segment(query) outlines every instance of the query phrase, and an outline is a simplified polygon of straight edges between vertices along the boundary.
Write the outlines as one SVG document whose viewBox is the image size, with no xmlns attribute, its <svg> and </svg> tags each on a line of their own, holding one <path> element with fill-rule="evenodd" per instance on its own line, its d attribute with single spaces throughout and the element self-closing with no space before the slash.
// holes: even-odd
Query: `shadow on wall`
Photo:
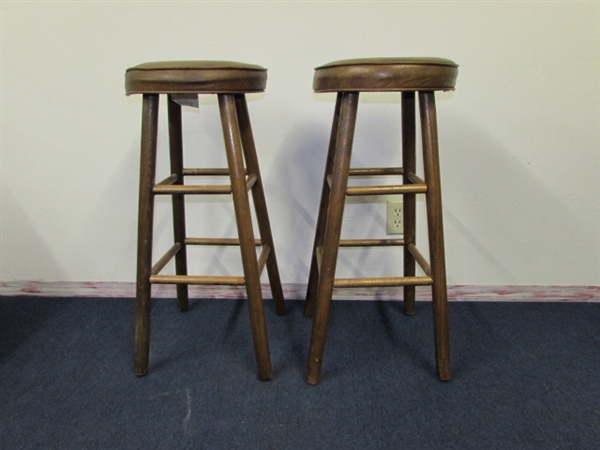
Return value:
<svg viewBox="0 0 600 450">
<path fill-rule="evenodd" d="M 569 191 L 552 191 L 543 182 L 550 182 L 550 174 L 533 171 L 535 161 L 527 161 L 491 134 L 485 127 L 456 115 L 447 101 L 455 94 L 443 93 L 438 96 L 439 125 L 446 226 L 446 241 L 450 283 L 505 284 L 559 284 L 566 266 L 582 275 L 570 275 L 571 283 L 586 283 L 594 268 L 583 268 L 580 250 L 589 251 L 589 242 L 595 242 L 592 224 L 584 222 L 580 213 L 568 201 Z M 279 181 L 284 188 L 279 195 L 290 195 L 279 203 L 287 208 L 279 213 L 288 240 L 280 251 L 285 281 L 305 282 L 307 278 L 330 128 L 335 99 L 331 96 L 327 102 L 331 112 L 327 120 L 304 120 L 289 131 L 277 156 L 273 173 L 278 173 Z M 383 105 L 377 96 L 364 96 L 361 100 L 354 144 L 352 166 L 383 166 L 400 161 L 399 101 L 387 95 Z M 367 249 L 348 255 L 340 252 L 338 276 L 380 276 L 397 265 L 395 255 L 377 258 L 377 250 Z M 378 210 L 369 210 L 359 200 L 347 202 L 342 237 L 371 237 L 380 230 L 374 224 L 386 215 Z M 420 215 L 418 233 L 420 241 L 425 241 L 425 220 Z M 423 242 L 422 251 L 427 251 L 427 243 Z"/>
<path fill-rule="evenodd" d="M 18 199 L 4 183 L 2 189 L 2 223 L 1 227 L 2 233 L 2 239 L 0 253 L 2 260 L 0 264 L 0 279 L 4 281 L 16 281 L 16 274 L 27 274 L 26 280 L 41 280 L 48 281 L 65 279 L 65 273 L 62 269 L 52 250 L 37 230 L 38 226 L 32 217 L 25 212 Z M 24 294 L 32 292 L 27 287 L 23 289 Z M 56 217 L 56 221 L 59 222 L 65 218 Z"/>
<path fill-rule="evenodd" d="M 315 99 L 326 102 L 327 113 L 322 120 L 304 120 L 291 129 L 283 142 L 283 148 L 277 152 L 278 158 L 272 173 L 278 173 L 279 181 L 289 195 L 288 199 L 279 201 L 288 210 L 280 216 L 285 218 L 282 227 L 290 239 L 282 249 L 286 252 L 281 259 L 289 262 L 290 266 L 285 268 L 284 280 L 302 283 L 307 281 L 327 153 L 330 136 L 331 122 L 335 105 L 335 95 L 314 95 Z M 360 98 L 351 167 L 370 167 L 400 165 L 400 98 L 398 94 L 384 94 L 378 95 L 366 94 Z M 341 238 L 385 238 L 385 201 L 390 198 L 359 197 L 347 198 Z M 337 275 L 357 277 L 372 276 L 387 276 L 390 270 L 400 270 L 397 252 L 385 254 L 369 248 L 340 251 Z M 367 179 L 359 181 L 365 184 L 380 184 L 382 179 Z M 386 183 L 400 182 L 388 179 Z"/>
<path fill-rule="evenodd" d="M 577 219 L 577 215 L 567 200 L 568 194 L 559 197 L 543 185 L 527 167 L 532 163 L 518 157 L 482 126 L 444 111 L 442 125 L 445 132 L 441 140 L 442 178 L 444 193 L 444 214 L 446 222 L 446 236 L 456 237 L 446 240 L 450 282 L 485 284 L 491 282 L 498 284 L 561 284 L 560 274 L 568 267 L 572 274 L 582 268 L 582 260 L 577 256 L 586 244 L 595 240 L 590 226 Z M 531 280 L 534 273 L 540 274 L 539 280 Z M 537 272 L 532 272 L 532 267 L 538 267 Z"/>
<path fill-rule="evenodd" d="M 286 243 L 282 245 L 277 243 L 283 282 L 307 283 L 308 269 L 320 196 L 322 180 L 329 137 L 329 125 L 315 120 L 305 120 L 293 126 L 282 142 L 282 148 L 276 152 L 270 174 L 276 173 L 280 186 L 286 186 L 277 193 L 280 198 L 273 202 L 285 206 L 286 211 L 278 211 L 278 228 L 285 231 Z M 274 198 L 276 192 L 270 192 L 269 197 Z M 285 198 L 280 197 L 287 194 Z"/>
</svg>

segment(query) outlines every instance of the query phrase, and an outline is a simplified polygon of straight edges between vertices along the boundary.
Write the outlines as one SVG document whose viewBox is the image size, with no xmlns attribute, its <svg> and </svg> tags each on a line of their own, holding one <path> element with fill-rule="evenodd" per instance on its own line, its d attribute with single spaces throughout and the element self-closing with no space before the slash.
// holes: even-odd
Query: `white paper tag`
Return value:
<svg viewBox="0 0 600 450">
<path fill-rule="evenodd" d="M 182 106 L 187 106 L 197 108 L 199 107 L 199 101 L 198 94 L 171 94 L 171 98 L 177 103 Z"/>
</svg>

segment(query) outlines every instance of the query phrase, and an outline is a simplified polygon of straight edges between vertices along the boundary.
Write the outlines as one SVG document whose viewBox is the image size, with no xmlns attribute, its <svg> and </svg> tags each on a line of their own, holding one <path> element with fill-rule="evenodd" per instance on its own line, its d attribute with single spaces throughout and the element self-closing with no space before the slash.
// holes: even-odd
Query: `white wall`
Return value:
<svg viewBox="0 0 600 450">
<path fill-rule="evenodd" d="M 302 283 L 306 280 L 334 95 L 313 95 L 311 85 L 314 66 L 337 59 L 373 56 L 439 56 L 453 59 L 461 65 L 456 92 L 438 95 L 449 282 L 455 284 L 599 285 L 599 7 L 597 2 L 140 2 L 2 2 L 2 31 L 1 280 L 86 281 L 129 281 L 134 280 L 140 97 L 124 97 L 124 70 L 147 60 L 220 59 L 258 63 L 270 69 L 267 93 L 251 96 L 250 107 L 284 283 Z M 360 106 L 354 165 L 381 164 L 397 159 L 399 104 L 396 96 L 365 95 Z M 215 99 L 207 98 L 198 110 L 186 109 L 186 158 L 192 163 L 224 163 Z M 348 205 L 344 233 L 350 235 L 382 233 L 383 203 L 370 207 L 357 203 Z M 233 235 L 229 204 L 218 199 L 211 201 L 212 212 L 192 214 L 191 219 L 199 234 Z M 398 259 L 366 250 L 341 256 L 339 274 L 373 273 L 359 268 L 357 264 Z M 170 233 L 166 204 L 158 204 L 158 245 L 162 250 Z M 225 256 L 204 258 L 215 271 L 227 273 Z M 165 144 L 165 127 L 161 126 L 160 143 Z M 208 214 L 212 224 L 197 225 Z"/>
</svg>

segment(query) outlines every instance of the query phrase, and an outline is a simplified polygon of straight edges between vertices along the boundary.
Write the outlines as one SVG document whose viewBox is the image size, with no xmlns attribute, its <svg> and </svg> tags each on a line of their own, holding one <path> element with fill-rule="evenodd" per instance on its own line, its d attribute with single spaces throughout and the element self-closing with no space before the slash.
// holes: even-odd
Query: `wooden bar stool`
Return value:
<svg viewBox="0 0 600 450">
<path fill-rule="evenodd" d="M 143 377 L 148 371 L 149 359 L 151 284 L 176 284 L 178 309 L 185 312 L 188 308 L 188 284 L 246 286 L 251 326 L 259 378 L 268 381 L 272 374 L 260 282 L 260 274 L 266 265 L 277 315 L 285 314 L 285 307 L 259 166 L 250 123 L 245 94 L 263 91 L 266 85 L 266 69 L 259 66 L 233 62 L 211 61 L 148 62 L 126 70 L 126 94 L 143 94 L 139 204 L 134 373 Z M 182 118 L 181 104 L 197 104 L 199 94 L 217 94 L 228 163 L 228 168 L 184 168 L 183 159 Z M 184 195 L 232 194 L 239 239 L 194 238 L 186 236 L 185 208 Z M 244 276 L 188 276 L 186 248 L 191 245 L 240 245 Z M 172 198 L 174 246 L 152 266 L 153 215 L 155 195 L 168 195 Z M 155 179 L 159 98 L 160 94 L 167 94 L 171 175 L 157 184 Z M 185 185 L 184 178 L 194 176 L 229 176 L 231 185 Z M 251 192 L 261 239 L 254 238 L 248 191 Z M 175 257 L 176 275 L 160 275 L 161 270 Z M 262 246 L 262 251 L 257 259 L 257 246 Z"/>
<path fill-rule="evenodd" d="M 434 92 L 453 90 L 458 71 L 456 64 L 450 60 L 437 58 L 375 58 L 338 61 L 315 68 L 313 87 L 315 92 L 338 92 L 326 165 L 311 264 L 305 309 L 305 316 L 314 318 L 306 379 L 311 385 L 319 382 L 327 331 L 333 288 L 340 287 L 404 286 L 404 310 L 407 315 L 413 315 L 415 310 L 415 286 L 432 285 L 436 360 L 438 377 L 442 380 L 451 380 L 446 279 L 436 112 Z M 359 92 L 391 92 L 401 92 L 402 122 L 402 167 L 351 169 L 350 162 L 358 104 Z M 381 195 L 402 193 L 404 200 L 404 239 L 374 240 L 340 240 L 345 195 Z M 402 277 L 388 278 L 359 278 L 335 279 L 335 272 L 339 247 L 383 246 L 400 245 L 404 248 L 404 272 Z M 430 256 L 430 264 L 415 246 L 416 194 L 424 194 L 426 199 Z M 348 186 L 349 176 L 372 176 L 402 175 L 403 184 L 380 186 Z M 416 141 L 415 92 L 419 98 L 424 168 L 424 180 L 416 174 Z M 415 276 L 415 261 L 419 264 L 425 275 Z"/>
</svg>

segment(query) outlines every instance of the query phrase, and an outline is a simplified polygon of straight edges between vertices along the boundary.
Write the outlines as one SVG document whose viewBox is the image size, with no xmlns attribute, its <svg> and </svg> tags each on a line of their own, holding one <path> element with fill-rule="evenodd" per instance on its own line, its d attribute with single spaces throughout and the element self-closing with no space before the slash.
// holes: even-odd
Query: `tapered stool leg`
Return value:
<svg viewBox="0 0 600 450">
<path fill-rule="evenodd" d="M 238 94 L 236 97 L 236 107 L 242 142 L 242 146 L 247 167 L 248 172 L 256 176 L 256 180 L 251 190 L 260 234 L 263 245 L 269 246 L 269 253 L 266 263 L 266 267 L 268 275 L 276 313 L 279 315 L 284 315 L 286 310 L 275 250 L 268 213 L 260 169 L 253 137 L 246 99 L 244 94 Z"/>
<path fill-rule="evenodd" d="M 138 222 L 138 242 L 137 265 L 135 323 L 134 374 L 138 376 L 147 375 L 149 362 L 150 324 L 151 292 L 150 280 L 152 259 L 154 196 L 152 191 L 155 180 L 159 97 L 155 94 L 143 94 L 140 172 Z"/>
<path fill-rule="evenodd" d="M 419 101 L 422 132 L 423 154 L 425 178 L 428 188 L 426 195 L 431 274 L 433 281 L 432 288 L 434 328 L 437 370 L 438 376 L 441 380 L 446 381 L 451 379 L 447 298 L 447 291 L 443 226 L 440 169 L 438 147 L 437 122 L 434 93 L 430 91 L 419 92 Z"/>
<path fill-rule="evenodd" d="M 238 231 L 249 306 L 249 312 L 259 378 L 266 381 L 272 377 L 272 370 L 270 360 L 266 326 L 255 246 L 247 188 L 245 180 L 245 173 L 242 146 L 236 109 L 235 96 L 231 94 L 218 94 L 226 151 L 231 180 L 234 207 Z"/>
<path fill-rule="evenodd" d="M 317 221 L 314 243 L 312 250 L 311 263 L 304 312 L 305 317 L 313 317 L 315 313 L 317 290 L 319 279 L 319 273 L 317 253 L 317 248 L 322 247 L 326 220 L 330 197 L 330 187 L 326 178 L 332 174 L 338 133 L 338 122 L 339 122 L 342 93 L 338 93 L 335 108 L 325 168 L 322 187 L 322 191 Z"/>
<path fill-rule="evenodd" d="M 171 173 L 177 175 L 177 181 L 173 184 L 183 185 L 183 156 L 182 125 L 181 106 L 177 103 L 169 95 L 168 102 L 169 136 Z M 175 257 L 175 267 L 177 275 L 187 275 L 187 251 L 185 243 L 186 234 L 185 211 L 185 202 L 183 194 L 173 194 L 172 199 L 173 221 L 174 243 L 181 245 Z M 187 311 L 189 302 L 188 297 L 188 284 L 176 284 L 178 309 L 181 311 Z"/>
<path fill-rule="evenodd" d="M 316 299 L 316 307 L 312 331 L 307 371 L 307 380 L 309 384 L 315 384 L 319 382 L 330 311 L 342 222 L 349 172 L 359 95 L 358 92 L 346 92 L 341 95 L 339 120 L 332 174 L 332 181 L 329 204 L 327 209 L 322 251 L 318 248 L 316 249 L 317 259 L 321 259 Z"/>
<path fill-rule="evenodd" d="M 404 183 L 407 184 L 409 180 L 409 174 L 416 173 L 416 149 L 415 142 L 416 138 L 415 113 L 415 93 L 412 91 L 402 92 L 402 150 L 403 160 L 402 164 L 404 171 Z M 403 245 L 404 263 L 404 277 L 415 277 L 415 259 L 410 250 L 412 245 L 415 245 L 416 237 L 416 195 L 413 193 L 406 193 L 403 197 L 404 247 Z M 404 295 L 404 313 L 407 315 L 414 315 L 415 311 L 415 285 L 408 285 L 403 287 Z"/>
</svg>

